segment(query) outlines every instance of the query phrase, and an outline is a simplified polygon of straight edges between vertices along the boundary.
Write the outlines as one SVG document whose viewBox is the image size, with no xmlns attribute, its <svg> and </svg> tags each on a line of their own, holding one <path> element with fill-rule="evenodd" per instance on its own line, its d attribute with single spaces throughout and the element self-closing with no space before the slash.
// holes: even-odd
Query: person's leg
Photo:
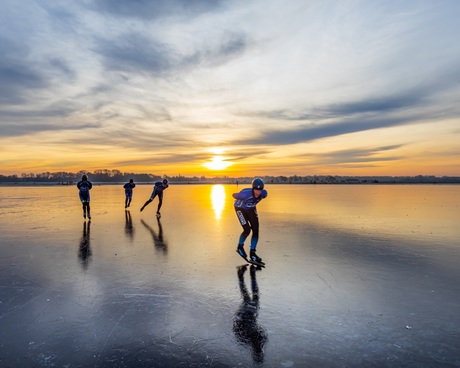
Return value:
<svg viewBox="0 0 460 368">
<path fill-rule="evenodd" d="M 152 202 L 152 199 L 150 199 L 146 201 L 140 210 L 142 212 L 145 207 Z"/>
<path fill-rule="evenodd" d="M 162 206 L 162 196 L 159 196 L 159 200 L 157 210 L 157 214 L 160 214 L 160 209 Z"/>
<path fill-rule="evenodd" d="M 147 200 L 140 210 L 142 212 L 145 207 L 152 202 L 157 194 L 156 191 L 156 187 L 153 191 L 151 196 L 149 200 Z"/>
<path fill-rule="evenodd" d="M 255 251 L 256 249 L 259 237 L 259 222 L 257 212 L 255 209 L 252 211 L 248 211 L 248 214 L 247 214 L 252 231 L 251 243 L 250 247 L 252 251 Z"/>
<path fill-rule="evenodd" d="M 83 214 L 83 216 L 86 220 L 86 206 L 87 196 L 83 195 L 85 194 L 80 193 L 79 196 L 80 200 L 82 204 Z"/>
<path fill-rule="evenodd" d="M 247 258 L 247 255 L 244 249 L 244 243 L 246 239 L 249 235 L 251 230 L 246 213 L 247 212 L 240 209 L 235 208 L 236 214 L 242 227 L 243 227 L 243 231 L 240 235 L 237 250 L 238 254 L 244 258 Z"/>
<path fill-rule="evenodd" d="M 87 194 L 86 203 L 87 213 L 88 219 L 91 219 L 90 208 L 90 195 L 89 193 Z"/>
<path fill-rule="evenodd" d="M 259 223 L 257 211 L 255 209 L 253 210 L 248 212 L 247 216 L 248 216 L 252 231 L 251 243 L 250 250 L 250 259 L 252 260 L 263 264 L 262 259 L 256 253 L 256 248 L 258 243 L 259 237 Z"/>
</svg>

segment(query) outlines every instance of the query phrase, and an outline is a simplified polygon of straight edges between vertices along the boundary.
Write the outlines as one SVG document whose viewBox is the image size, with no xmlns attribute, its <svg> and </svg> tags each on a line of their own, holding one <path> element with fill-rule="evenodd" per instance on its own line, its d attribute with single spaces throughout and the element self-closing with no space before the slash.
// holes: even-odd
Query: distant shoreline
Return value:
<svg viewBox="0 0 460 368">
<path fill-rule="evenodd" d="M 368 182 L 319 182 L 266 182 L 267 185 L 344 185 L 456 185 L 460 184 L 460 180 L 457 182 L 435 182 L 399 181 Z M 76 186 L 76 182 L 67 183 L 55 182 L 0 182 L 0 187 L 39 187 L 62 186 Z M 230 181 L 222 181 L 218 180 L 214 181 L 211 180 L 207 181 L 198 182 L 194 181 L 170 181 L 170 185 L 214 185 L 218 184 L 233 185 L 246 185 L 250 184 L 250 181 L 238 181 L 234 180 Z M 123 186 L 124 182 L 92 182 L 94 186 L 99 186 L 118 185 Z M 155 182 L 136 182 L 136 185 L 154 185 Z"/>
<path fill-rule="evenodd" d="M 166 175 L 162 176 L 148 173 L 123 173 L 118 170 L 97 170 L 93 173 L 84 171 L 77 173 L 62 172 L 34 174 L 11 175 L 7 176 L 0 174 L 0 186 L 44 186 L 67 185 L 76 185 L 83 174 L 88 175 L 90 181 L 96 185 L 122 185 L 132 179 L 138 185 L 151 185 L 166 178 L 171 184 L 179 185 L 202 184 L 237 184 L 246 185 L 252 182 L 255 176 L 240 176 L 236 177 L 226 176 L 215 176 L 211 177 L 201 176 Z M 370 175 L 345 175 L 311 174 L 309 175 L 262 175 L 258 176 L 268 185 L 273 184 L 298 184 L 302 185 L 329 184 L 339 185 L 344 184 L 350 184 L 354 185 L 361 184 L 460 184 L 460 176 L 416 175 L 412 176 Z"/>
</svg>

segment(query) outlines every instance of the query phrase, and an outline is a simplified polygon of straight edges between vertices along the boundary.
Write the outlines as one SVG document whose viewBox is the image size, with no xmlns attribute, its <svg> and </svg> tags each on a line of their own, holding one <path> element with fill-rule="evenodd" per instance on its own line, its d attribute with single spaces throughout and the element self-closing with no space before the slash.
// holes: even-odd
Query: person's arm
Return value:
<svg viewBox="0 0 460 368">
<path fill-rule="evenodd" d="M 237 193 L 232 194 L 233 198 L 240 200 L 245 200 L 251 197 L 252 195 L 252 191 L 250 188 L 246 188 Z"/>
<path fill-rule="evenodd" d="M 261 194 L 262 198 L 266 198 L 268 196 L 268 192 L 264 189 L 263 189 Z"/>
</svg>

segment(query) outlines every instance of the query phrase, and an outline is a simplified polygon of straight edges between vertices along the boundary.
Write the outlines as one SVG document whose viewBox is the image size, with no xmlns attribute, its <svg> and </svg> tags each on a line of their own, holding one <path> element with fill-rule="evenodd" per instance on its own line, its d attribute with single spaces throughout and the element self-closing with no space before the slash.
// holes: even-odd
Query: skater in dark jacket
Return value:
<svg viewBox="0 0 460 368">
<path fill-rule="evenodd" d="M 88 216 L 88 219 L 91 219 L 90 210 L 90 195 L 89 191 L 91 190 L 92 186 L 92 184 L 88 179 L 87 175 L 83 175 L 82 180 L 77 183 L 77 187 L 79 190 L 79 196 L 82 204 L 83 210 L 83 216 L 86 220 L 86 216 Z"/>
<path fill-rule="evenodd" d="M 128 183 L 124 184 L 123 188 L 125 189 L 125 209 L 129 207 L 132 200 L 133 189 L 134 189 L 136 185 L 133 181 L 133 179 L 130 179 L 130 180 Z"/>
<path fill-rule="evenodd" d="M 146 206 L 152 202 L 157 195 L 158 195 L 159 201 L 157 209 L 157 217 L 161 216 L 160 211 L 161 205 L 162 207 L 163 195 L 163 191 L 169 187 L 168 181 L 167 179 L 163 179 L 163 181 L 156 182 L 154 185 L 154 188 L 151 196 L 149 200 L 147 200 L 140 210 L 142 212 Z"/>
<path fill-rule="evenodd" d="M 235 199 L 234 205 L 237 216 L 243 229 L 243 231 L 240 236 L 237 249 L 237 253 L 243 258 L 247 259 L 247 255 L 244 249 L 244 243 L 252 229 L 252 233 L 250 249 L 250 260 L 259 263 L 263 263 L 261 258 L 256 255 L 256 249 L 259 237 L 259 221 L 256 206 L 262 199 L 266 198 L 268 194 L 264 187 L 263 179 L 257 178 L 252 181 L 252 188 L 245 188 L 238 193 L 234 193 L 233 196 Z"/>
</svg>

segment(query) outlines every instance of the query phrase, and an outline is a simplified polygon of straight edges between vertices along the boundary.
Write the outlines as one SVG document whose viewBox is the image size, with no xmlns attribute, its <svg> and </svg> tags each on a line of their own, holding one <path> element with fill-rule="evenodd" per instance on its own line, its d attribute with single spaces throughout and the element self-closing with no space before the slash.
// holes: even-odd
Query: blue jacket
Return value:
<svg viewBox="0 0 460 368">
<path fill-rule="evenodd" d="M 158 192 L 156 193 L 161 193 L 170 186 L 167 183 L 164 187 L 163 184 L 161 181 L 159 181 L 154 184 L 154 191 Z"/>
<path fill-rule="evenodd" d="M 77 186 L 80 191 L 80 193 L 84 194 L 89 193 L 89 191 L 92 187 L 92 183 L 89 181 L 83 182 L 85 181 L 79 181 L 77 184 Z"/>
<path fill-rule="evenodd" d="M 249 209 L 255 208 L 258 203 L 263 199 L 267 197 L 268 193 L 265 189 L 263 189 L 261 194 L 257 199 L 254 195 L 253 197 L 253 192 L 252 188 L 246 188 L 237 193 L 235 193 L 232 195 L 235 200 L 234 205 L 236 208 Z"/>
<path fill-rule="evenodd" d="M 159 181 L 154 184 L 153 192 L 150 198 L 152 201 L 155 197 L 157 194 L 161 200 L 163 197 L 163 191 L 169 187 L 169 184 L 166 184 L 164 187 L 163 184 L 161 181 Z"/>
<path fill-rule="evenodd" d="M 125 193 L 128 194 L 132 194 L 132 192 L 133 188 L 137 185 L 135 183 L 131 183 L 129 182 L 125 184 L 124 184 L 123 188 L 125 189 Z"/>
</svg>

